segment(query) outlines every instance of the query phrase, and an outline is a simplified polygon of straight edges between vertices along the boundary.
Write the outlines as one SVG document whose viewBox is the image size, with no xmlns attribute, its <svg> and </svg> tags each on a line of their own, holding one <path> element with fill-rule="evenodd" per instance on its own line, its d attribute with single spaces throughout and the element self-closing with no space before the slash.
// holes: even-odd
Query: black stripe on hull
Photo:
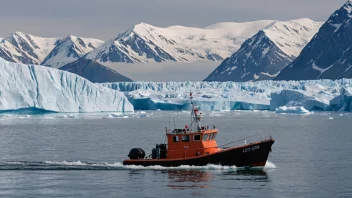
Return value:
<svg viewBox="0 0 352 198">
<path fill-rule="evenodd" d="M 166 167 L 175 167 L 183 165 L 204 166 L 210 164 L 214 164 L 226 166 L 247 167 L 264 166 L 268 158 L 271 147 L 275 140 L 266 141 L 250 144 L 244 146 L 232 148 L 227 149 L 213 154 L 190 158 L 180 159 L 148 159 L 130 160 L 126 160 L 122 163 L 125 165 L 153 166 L 158 165 Z"/>
</svg>

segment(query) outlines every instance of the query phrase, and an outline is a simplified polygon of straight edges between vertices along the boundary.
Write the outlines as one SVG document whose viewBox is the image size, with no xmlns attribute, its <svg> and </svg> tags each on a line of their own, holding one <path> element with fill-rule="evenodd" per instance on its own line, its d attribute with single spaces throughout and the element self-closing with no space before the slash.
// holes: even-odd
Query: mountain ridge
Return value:
<svg viewBox="0 0 352 198">
<path fill-rule="evenodd" d="M 235 81 L 239 82 L 261 80 L 269 80 L 274 78 L 281 70 L 295 59 L 299 55 L 300 51 L 305 46 L 318 30 L 320 23 L 306 18 L 287 21 L 275 21 L 244 42 L 240 49 L 227 59 L 225 59 L 204 81 Z"/>
<path fill-rule="evenodd" d="M 342 7 L 335 11 L 323 25 L 320 30 L 303 50 L 299 57 L 283 70 L 274 80 L 303 80 L 324 79 L 352 78 L 352 47 L 351 49 L 352 41 L 352 1 L 348 0 Z"/>
</svg>

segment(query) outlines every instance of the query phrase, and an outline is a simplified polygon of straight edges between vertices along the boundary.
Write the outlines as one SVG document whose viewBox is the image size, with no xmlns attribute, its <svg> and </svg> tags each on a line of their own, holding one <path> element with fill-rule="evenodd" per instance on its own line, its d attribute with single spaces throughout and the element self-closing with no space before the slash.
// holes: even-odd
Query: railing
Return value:
<svg viewBox="0 0 352 198">
<path fill-rule="evenodd" d="M 237 140 L 224 144 L 219 146 L 219 148 L 226 149 L 238 146 L 242 146 L 250 144 L 257 142 L 259 142 L 267 140 L 271 140 L 273 138 L 270 136 L 265 136 L 262 134 L 257 134 L 255 135 L 247 136 L 247 137 Z"/>
</svg>

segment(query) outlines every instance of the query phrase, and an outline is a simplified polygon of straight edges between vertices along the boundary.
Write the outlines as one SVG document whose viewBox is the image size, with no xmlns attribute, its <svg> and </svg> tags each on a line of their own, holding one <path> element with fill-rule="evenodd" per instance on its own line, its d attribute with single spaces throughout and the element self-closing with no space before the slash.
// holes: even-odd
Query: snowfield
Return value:
<svg viewBox="0 0 352 198">
<path fill-rule="evenodd" d="M 86 58 L 96 61 L 102 64 L 123 63 L 151 63 L 168 61 L 183 62 L 191 62 L 199 60 L 204 60 L 217 61 L 225 59 L 238 50 L 244 41 L 258 32 L 259 30 L 263 29 L 274 21 L 270 20 L 257 21 L 241 23 L 228 22 L 215 24 L 204 28 L 200 28 L 180 26 L 172 26 L 165 28 L 158 27 L 143 23 L 138 24 L 101 45 L 96 49 L 87 54 Z"/>
<path fill-rule="evenodd" d="M 189 93 L 192 89 L 195 104 L 202 110 L 222 111 L 227 110 L 267 110 L 292 113 L 297 112 L 301 113 L 307 111 L 352 111 L 352 80 L 348 79 L 335 80 L 337 81 L 327 80 L 303 81 L 269 81 L 247 82 L 134 82 L 104 83 L 103 86 L 123 92 L 134 106 L 135 109 L 142 110 L 185 110 L 190 108 L 189 99 Z"/>
<path fill-rule="evenodd" d="M 0 59 L 0 111 L 19 110 L 28 109 L 38 111 L 69 112 L 101 112 L 105 111 L 114 112 L 128 112 L 134 110 L 132 105 L 126 98 L 123 93 L 97 85 L 77 75 L 67 72 L 47 67 L 35 65 L 27 65 L 8 62 L 1 58 Z"/>
</svg>

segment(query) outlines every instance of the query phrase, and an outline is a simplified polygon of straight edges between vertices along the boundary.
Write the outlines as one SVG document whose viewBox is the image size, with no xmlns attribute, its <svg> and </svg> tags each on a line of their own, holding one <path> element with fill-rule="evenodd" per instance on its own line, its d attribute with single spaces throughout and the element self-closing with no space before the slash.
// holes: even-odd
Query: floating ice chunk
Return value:
<svg viewBox="0 0 352 198">
<path fill-rule="evenodd" d="M 0 100 L 0 111 L 24 109 L 35 109 L 59 112 L 91 112 L 114 111 L 124 112 L 133 111 L 133 106 L 126 98 L 123 93 L 109 89 L 93 83 L 75 74 L 57 69 L 35 65 L 28 65 L 15 63 L 11 63 L 1 58 L 0 59 L 0 91 L 1 95 Z"/>
<path fill-rule="evenodd" d="M 59 115 L 54 118 L 68 118 L 68 116 L 64 114 L 61 115 L 60 113 Z"/>
<path fill-rule="evenodd" d="M 110 114 L 106 116 L 101 117 L 104 118 L 115 118 Z"/>
<path fill-rule="evenodd" d="M 330 105 L 333 110 L 340 111 L 352 111 L 352 88 L 342 88 L 339 96 L 337 96 L 330 101 Z"/>
<path fill-rule="evenodd" d="M 303 107 L 301 106 L 295 106 L 291 107 L 283 106 L 284 107 L 280 107 L 276 109 L 276 113 L 281 113 L 298 114 L 310 114 L 310 112 Z"/>
<path fill-rule="evenodd" d="M 277 93 L 271 93 L 270 109 L 273 110 L 283 106 L 301 106 L 308 110 L 328 110 L 329 108 L 328 100 L 323 102 L 323 98 L 319 96 L 316 97 L 312 96 L 310 92 L 306 92 L 298 90 L 282 90 L 281 92 Z"/>
<path fill-rule="evenodd" d="M 138 113 L 139 117 L 143 118 L 141 117 L 145 118 L 143 117 L 148 117 L 148 115 L 145 111 L 141 111 Z"/>
<path fill-rule="evenodd" d="M 211 112 L 209 115 L 209 117 L 220 117 L 224 115 L 223 113 L 217 112 Z"/>
<path fill-rule="evenodd" d="M 333 117 L 329 117 L 329 120 L 333 120 L 334 118 Z"/>
<path fill-rule="evenodd" d="M 123 117 L 123 114 L 121 113 L 114 113 L 110 114 L 112 117 Z"/>
</svg>

